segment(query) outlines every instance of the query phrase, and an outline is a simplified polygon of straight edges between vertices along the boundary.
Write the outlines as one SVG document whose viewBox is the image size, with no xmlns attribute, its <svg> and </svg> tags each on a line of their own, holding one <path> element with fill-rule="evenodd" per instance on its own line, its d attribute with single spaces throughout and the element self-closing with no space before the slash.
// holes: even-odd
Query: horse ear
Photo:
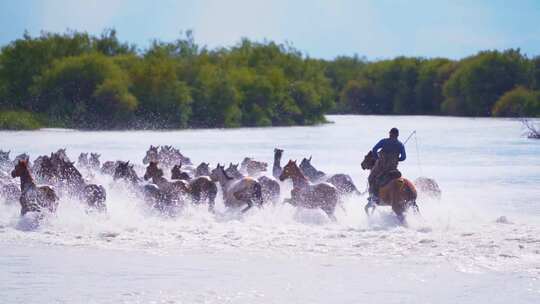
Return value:
<svg viewBox="0 0 540 304">
<path fill-rule="evenodd" d="M 308 162 L 311 162 L 312 158 L 312 156 L 311 154 L 308 160 Z"/>
</svg>

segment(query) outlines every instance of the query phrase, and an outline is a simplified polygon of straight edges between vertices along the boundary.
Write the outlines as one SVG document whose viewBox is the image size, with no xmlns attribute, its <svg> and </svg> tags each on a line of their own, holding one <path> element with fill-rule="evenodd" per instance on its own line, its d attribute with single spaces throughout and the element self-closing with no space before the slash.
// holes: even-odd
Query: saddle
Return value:
<svg viewBox="0 0 540 304">
<path fill-rule="evenodd" d="M 380 176 L 377 179 L 378 188 L 379 188 L 383 187 L 391 181 L 402 177 L 402 175 L 400 171 L 396 169 L 394 169 L 384 173 Z"/>
</svg>

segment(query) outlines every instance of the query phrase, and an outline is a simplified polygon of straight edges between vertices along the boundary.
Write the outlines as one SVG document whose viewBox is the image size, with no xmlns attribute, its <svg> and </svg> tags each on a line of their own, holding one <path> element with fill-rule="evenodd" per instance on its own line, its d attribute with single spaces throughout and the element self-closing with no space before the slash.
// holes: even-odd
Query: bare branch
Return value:
<svg viewBox="0 0 540 304">
<path fill-rule="evenodd" d="M 530 121 L 527 119 L 521 119 L 522 124 L 525 129 L 526 129 L 525 134 L 528 138 L 535 139 L 540 139 L 540 127 L 536 125 L 535 124 L 534 122 Z"/>
</svg>

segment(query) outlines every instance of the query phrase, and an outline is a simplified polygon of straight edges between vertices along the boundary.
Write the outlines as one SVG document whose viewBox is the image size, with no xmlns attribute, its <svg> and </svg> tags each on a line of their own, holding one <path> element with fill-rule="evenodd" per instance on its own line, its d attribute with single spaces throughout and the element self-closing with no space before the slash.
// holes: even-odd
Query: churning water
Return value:
<svg viewBox="0 0 540 304">
<path fill-rule="evenodd" d="M 102 160 L 131 160 L 139 165 L 150 144 L 175 146 L 196 163 L 207 161 L 213 164 L 238 162 L 247 156 L 272 163 L 274 146 L 285 149 L 283 160 L 313 156 L 312 164 L 326 173 L 350 173 L 360 190 L 364 190 L 368 172 L 362 171 L 359 164 L 369 148 L 393 126 L 400 127 L 403 141 L 414 129 L 418 132 L 407 142 L 408 159 L 399 166 L 405 176 L 412 179 L 421 176 L 435 178 L 442 190 L 442 199 L 436 200 L 420 195 L 421 216 L 409 216 L 409 227 L 400 227 L 390 209 L 380 208 L 370 220 L 363 213 L 366 197 L 351 197 L 336 211 L 337 223 L 331 223 L 321 211 L 297 210 L 286 204 L 251 210 L 243 215 L 227 211 L 219 201 L 216 215 L 209 214 L 204 207 L 189 207 L 176 217 L 165 217 L 149 210 L 128 191 L 105 176 L 94 177 L 108 190 L 107 215 L 89 213 L 77 202 L 61 200 L 58 214 L 34 229 L 19 216 L 19 206 L 0 205 L 0 297 L 2 303 L 255 303 L 328 303 L 356 303 L 362 301 L 384 303 L 540 303 L 540 142 L 524 138 L 519 121 L 503 119 L 473 119 L 440 117 L 328 116 L 334 123 L 314 127 L 254 128 L 219 130 L 88 132 L 52 129 L 28 132 L 0 132 L 0 149 L 12 151 L 12 156 L 26 151 L 33 158 L 65 147 L 73 161 L 82 152 L 100 152 Z"/>
</svg>

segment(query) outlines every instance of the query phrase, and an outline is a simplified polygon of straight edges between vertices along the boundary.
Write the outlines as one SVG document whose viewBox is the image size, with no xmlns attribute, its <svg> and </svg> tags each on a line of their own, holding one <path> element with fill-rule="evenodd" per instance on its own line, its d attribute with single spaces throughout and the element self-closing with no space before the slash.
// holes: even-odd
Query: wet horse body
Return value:
<svg viewBox="0 0 540 304">
<path fill-rule="evenodd" d="M 176 164 L 188 165 L 192 165 L 190 158 L 186 157 L 177 149 L 171 146 L 155 146 L 151 145 L 144 158 L 143 159 L 143 164 L 147 165 L 151 162 L 157 162 L 163 165 L 164 167 L 169 168 L 173 167 Z"/>
<path fill-rule="evenodd" d="M 192 202 L 196 204 L 200 204 L 206 202 L 208 202 L 210 212 L 214 210 L 215 203 L 215 199 L 217 195 L 217 188 L 216 184 L 212 181 L 208 174 L 206 175 L 197 175 L 205 172 L 201 169 L 196 175 L 196 177 L 192 178 L 187 173 L 182 171 L 180 165 L 175 165 L 171 171 L 171 179 L 176 180 L 182 180 L 187 182 L 187 189 L 191 197 Z"/>
<path fill-rule="evenodd" d="M 298 206 L 309 208 L 320 208 L 333 220 L 335 220 L 334 212 L 339 200 L 337 188 L 332 184 L 325 182 L 313 184 L 306 178 L 301 170 L 297 165 L 295 161 L 290 160 L 284 168 L 280 177 L 281 182 L 291 177 L 293 184 L 293 188 L 291 191 L 291 202 Z"/>
<path fill-rule="evenodd" d="M 114 166 L 113 180 L 118 181 L 125 181 L 134 191 L 138 195 L 143 199 L 146 204 L 161 211 L 163 211 L 168 204 L 170 204 L 171 199 L 167 193 L 154 184 L 141 184 L 142 180 L 138 176 L 133 167 L 133 164 L 129 164 L 129 161 L 126 162 L 122 161 L 117 161 Z"/>
<path fill-rule="evenodd" d="M 262 206 L 263 202 L 262 191 L 260 183 L 255 179 L 251 177 L 244 177 L 237 179 L 229 176 L 225 171 L 224 167 L 218 164 L 216 168 L 211 171 L 210 179 L 219 182 L 223 192 L 223 199 L 226 207 L 241 207 L 246 206 L 241 212 L 245 212 L 255 205 Z"/>
<path fill-rule="evenodd" d="M 317 182 L 324 181 L 334 185 L 337 189 L 340 195 L 356 194 L 360 194 L 360 193 L 349 175 L 340 173 L 328 176 L 322 171 L 316 169 L 311 163 L 312 156 L 308 159 L 305 158 L 301 161 L 300 168 L 306 177 L 312 182 Z"/>
<path fill-rule="evenodd" d="M 257 180 L 261 185 L 261 189 L 264 202 L 271 202 L 275 204 L 279 201 L 280 195 L 280 191 L 281 187 L 279 183 L 274 179 L 270 177 L 262 175 L 264 176 L 258 176 Z M 238 169 L 238 164 L 234 164 L 230 163 L 229 167 L 225 170 L 227 174 L 235 179 L 239 179 L 245 177 Z"/>
<path fill-rule="evenodd" d="M 379 201 L 376 205 L 385 206 L 391 206 L 393 210 L 400 220 L 400 221 L 404 221 L 404 214 L 408 209 L 409 207 L 413 207 L 414 212 L 418 212 L 419 209 L 416 203 L 417 195 L 416 189 L 413 183 L 407 179 L 402 177 L 392 179 L 385 184 L 380 186 L 378 192 Z M 361 164 L 362 169 L 367 170 L 371 170 L 375 165 L 376 159 L 371 150 L 365 157 Z M 365 208 L 366 213 L 369 214 L 371 209 L 376 208 L 368 203 Z"/>
<path fill-rule="evenodd" d="M 24 215 L 29 212 L 42 212 L 44 209 L 51 213 L 55 213 L 57 209 L 59 199 L 54 189 L 49 186 L 37 186 L 34 181 L 30 173 L 28 166 L 28 162 L 25 160 L 19 160 L 11 174 L 12 178 L 20 177 L 21 194 L 20 199 L 21 211 L 21 215 Z"/>
<path fill-rule="evenodd" d="M 66 190 L 69 194 L 74 196 L 81 200 L 89 207 L 102 211 L 106 211 L 106 190 L 102 185 L 87 183 L 84 179 L 82 175 L 77 169 L 74 164 L 58 153 L 53 153 L 50 158 L 50 164 L 52 165 L 52 174 L 56 179 L 58 185 Z M 45 159 L 43 164 L 49 163 Z M 47 169 L 44 171 L 51 171 L 51 169 Z"/>
<path fill-rule="evenodd" d="M 163 176 L 164 174 L 162 170 L 158 168 L 157 162 L 149 162 L 144 177 L 143 175 L 144 180 L 151 180 L 159 189 L 165 193 L 165 198 L 168 198 L 163 203 L 170 207 L 179 207 L 183 206 L 185 198 L 189 191 L 189 186 L 187 182 L 182 180 L 175 181 L 173 182 L 169 181 Z"/>
</svg>

